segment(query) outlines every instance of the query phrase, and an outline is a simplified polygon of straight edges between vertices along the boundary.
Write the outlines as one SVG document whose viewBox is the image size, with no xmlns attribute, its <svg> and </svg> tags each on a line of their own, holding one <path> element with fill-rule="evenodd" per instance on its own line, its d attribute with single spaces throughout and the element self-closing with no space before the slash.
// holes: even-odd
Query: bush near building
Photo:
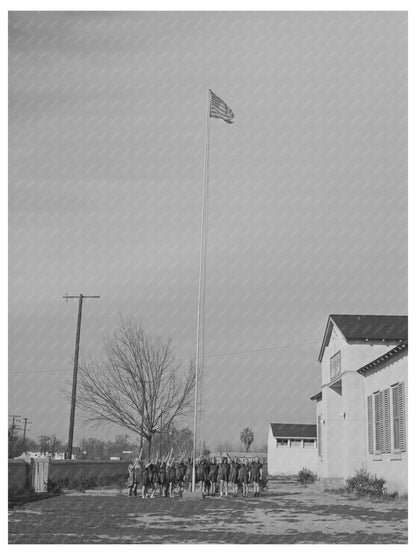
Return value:
<svg viewBox="0 0 416 555">
<path fill-rule="evenodd" d="M 316 480 L 316 475 L 310 470 L 304 467 L 299 472 L 297 477 L 297 481 L 301 484 L 310 484 L 315 482 Z"/>
<path fill-rule="evenodd" d="M 370 474 L 368 471 L 363 468 L 355 472 L 354 476 L 346 480 L 346 488 L 349 493 L 354 493 L 358 496 L 381 497 L 386 495 L 385 479 L 379 478 L 375 475 Z"/>
</svg>

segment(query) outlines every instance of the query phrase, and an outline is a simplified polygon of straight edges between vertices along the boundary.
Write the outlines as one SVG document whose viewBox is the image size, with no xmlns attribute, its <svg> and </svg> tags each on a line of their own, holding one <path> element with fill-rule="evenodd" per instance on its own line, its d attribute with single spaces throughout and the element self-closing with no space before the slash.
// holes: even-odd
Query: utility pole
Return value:
<svg viewBox="0 0 416 555">
<path fill-rule="evenodd" d="M 78 367 L 79 351 L 80 337 L 81 325 L 82 311 L 83 299 L 88 298 L 100 298 L 100 296 L 88 296 L 81 294 L 78 296 L 70 296 L 67 294 L 63 298 L 67 301 L 71 298 L 78 298 L 79 300 L 78 313 L 74 360 L 73 377 L 72 390 L 71 403 L 70 420 L 68 442 L 67 452 L 69 461 L 72 459 L 73 439 L 74 431 L 75 413 L 76 395 L 77 383 Z"/>
<path fill-rule="evenodd" d="M 33 422 L 29 422 L 27 417 L 25 417 L 24 420 L 23 441 L 23 452 L 27 451 L 26 450 L 26 437 L 27 425 L 32 423 Z"/>
<path fill-rule="evenodd" d="M 9 454 L 8 452 L 9 457 L 14 456 L 14 450 L 15 452 L 14 443 L 14 438 L 15 430 L 17 429 L 19 421 L 20 421 L 20 415 L 11 415 L 8 417 L 12 419 L 12 420 L 9 432 Z"/>
</svg>

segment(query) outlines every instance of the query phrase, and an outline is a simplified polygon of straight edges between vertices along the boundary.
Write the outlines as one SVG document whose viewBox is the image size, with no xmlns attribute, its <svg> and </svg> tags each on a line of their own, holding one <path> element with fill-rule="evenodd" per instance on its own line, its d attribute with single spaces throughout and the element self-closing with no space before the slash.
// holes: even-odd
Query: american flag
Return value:
<svg viewBox="0 0 416 555">
<path fill-rule="evenodd" d="M 233 123 L 234 115 L 233 111 L 231 109 L 223 100 L 213 93 L 211 89 L 209 89 L 211 97 L 210 108 L 210 117 L 215 118 L 221 119 L 230 124 Z"/>
</svg>

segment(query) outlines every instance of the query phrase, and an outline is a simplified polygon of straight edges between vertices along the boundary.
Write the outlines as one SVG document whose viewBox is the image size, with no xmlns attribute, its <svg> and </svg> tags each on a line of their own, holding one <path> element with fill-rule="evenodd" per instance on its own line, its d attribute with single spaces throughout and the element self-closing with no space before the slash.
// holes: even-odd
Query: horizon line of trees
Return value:
<svg viewBox="0 0 416 555">
<path fill-rule="evenodd" d="M 122 456 L 122 451 L 131 451 L 133 456 L 139 454 L 140 448 L 140 438 L 133 440 L 127 433 L 115 434 L 114 439 L 106 440 L 93 437 L 83 438 L 74 446 L 80 450 L 80 457 L 91 459 L 107 460 L 111 457 Z M 8 457 L 12 458 L 20 456 L 24 451 L 29 452 L 54 454 L 55 453 L 65 453 L 67 448 L 67 443 L 57 439 L 55 435 L 41 435 L 36 438 L 26 436 L 24 444 L 22 438 L 14 438 L 14 442 L 9 439 Z M 187 458 L 192 456 L 193 438 L 191 430 L 187 427 L 181 428 L 177 428 L 173 426 L 164 437 L 157 436 L 153 440 L 153 447 L 154 453 L 162 455 L 173 449 L 174 456 Z M 143 452 L 146 452 L 146 441 L 144 438 L 143 443 Z"/>
</svg>

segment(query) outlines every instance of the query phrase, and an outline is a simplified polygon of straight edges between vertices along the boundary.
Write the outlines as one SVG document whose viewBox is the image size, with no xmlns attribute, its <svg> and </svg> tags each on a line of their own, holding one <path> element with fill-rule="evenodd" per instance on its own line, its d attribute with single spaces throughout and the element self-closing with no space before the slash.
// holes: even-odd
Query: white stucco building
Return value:
<svg viewBox="0 0 416 555">
<path fill-rule="evenodd" d="M 329 315 L 318 360 L 321 364 L 321 391 L 311 398 L 316 401 L 318 449 L 317 466 L 318 479 L 337 485 L 344 484 L 346 478 L 353 476 L 357 470 L 363 467 L 370 472 L 386 479 L 387 487 L 390 492 L 407 493 L 407 359 L 408 349 L 407 316 L 343 315 Z"/>
<path fill-rule="evenodd" d="M 296 424 L 272 423 L 269 428 L 268 441 L 268 473 L 271 475 L 295 475 L 303 468 L 307 468 L 316 474 L 317 468 L 317 429 L 315 424 Z"/>
</svg>

